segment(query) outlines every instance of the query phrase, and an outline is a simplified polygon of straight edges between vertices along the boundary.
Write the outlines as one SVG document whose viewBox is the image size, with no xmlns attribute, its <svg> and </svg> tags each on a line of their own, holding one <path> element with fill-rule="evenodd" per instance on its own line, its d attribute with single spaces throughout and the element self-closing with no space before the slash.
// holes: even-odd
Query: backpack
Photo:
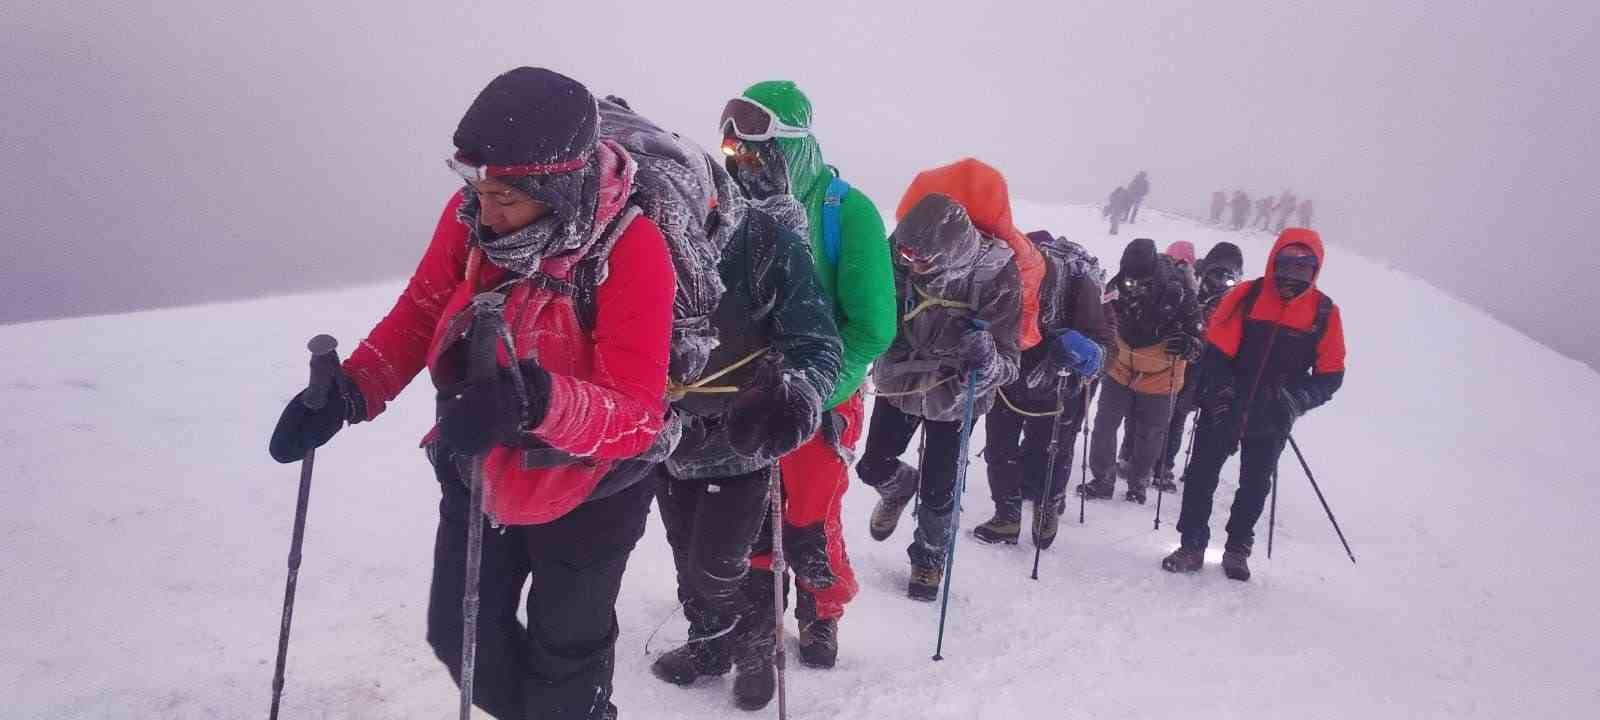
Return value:
<svg viewBox="0 0 1600 720">
<path fill-rule="evenodd" d="M 721 208 L 737 207 L 738 189 L 724 168 L 699 146 L 654 124 L 616 97 L 599 100 L 600 137 L 620 144 L 638 164 L 630 204 L 658 226 L 669 248 L 676 279 L 668 382 L 685 385 L 698 379 L 718 341 L 711 319 L 724 290 L 718 270 L 722 248 L 735 228 Z M 597 253 L 595 259 L 583 261 L 574 271 L 573 293 L 580 325 L 591 330 L 596 322 L 595 291 L 606 278 L 605 253 Z M 631 219 L 636 213 L 625 213 L 623 219 Z M 612 228 L 613 236 L 623 228 Z"/>
<path fill-rule="evenodd" d="M 1055 236 L 1046 231 L 1035 231 L 1027 236 L 1044 257 L 1046 264 L 1045 275 L 1040 288 L 1040 304 L 1039 327 L 1045 337 L 1053 336 L 1073 327 L 1075 319 L 1072 315 L 1073 301 L 1080 282 L 1091 282 L 1097 290 L 1105 286 L 1105 272 L 1099 265 L 1097 258 L 1080 245 L 1061 236 Z"/>
</svg>

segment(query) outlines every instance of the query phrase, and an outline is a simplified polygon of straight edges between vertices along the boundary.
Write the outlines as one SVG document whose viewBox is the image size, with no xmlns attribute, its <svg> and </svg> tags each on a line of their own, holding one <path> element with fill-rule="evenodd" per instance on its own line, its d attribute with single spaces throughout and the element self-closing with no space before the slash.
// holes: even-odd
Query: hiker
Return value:
<svg viewBox="0 0 1600 720">
<path fill-rule="evenodd" d="M 1251 206 L 1250 197 L 1241 190 L 1236 190 L 1231 200 L 1232 228 L 1236 231 L 1242 230 L 1247 225 Z"/>
<path fill-rule="evenodd" d="M 868 197 L 845 182 L 835 168 L 825 164 L 818 141 L 811 131 L 811 100 L 791 81 L 769 81 L 755 84 L 728 103 L 720 123 L 724 139 L 752 149 L 763 162 L 737 164 L 745 186 L 781 185 L 806 208 L 809 245 L 822 291 L 829 301 L 843 347 L 843 361 L 836 389 L 821 405 L 826 409 L 819 432 L 779 461 L 783 493 L 783 545 L 787 567 L 796 575 L 800 662 L 810 667 L 831 668 L 837 660 L 840 621 L 859 588 L 845 546 L 841 517 L 842 499 L 849 485 L 847 460 L 864 432 L 865 418 L 860 388 L 870 364 L 887 349 L 896 332 L 896 305 L 892 262 L 881 215 Z M 752 560 L 751 582 L 772 586 L 770 527 L 759 534 Z M 769 180 L 752 176 L 780 172 L 784 177 Z"/>
<path fill-rule="evenodd" d="M 1228 198 L 1225 192 L 1221 190 L 1218 190 L 1213 193 L 1211 200 L 1209 222 L 1214 225 L 1218 225 L 1222 224 L 1224 211 L 1228 204 Z"/>
<path fill-rule="evenodd" d="M 995 514 L 990 520 L 974 528 L 973 535 L 982 542 L 1016 544 L 1020 536 L 1022 503 L 1025 499 L 1037 504 L 1032 539 L 1040 548 L 1048 548 L 1056 537 L 1060 515 L 1064 510 L 1073 457 L 1073 439 L 1082 425 L 1089 382 L 1098 377 L 1104 356 L 1113 341 L 1115 329 L 1101 303 L 1104 274 L 1095 258 L 1075 243 L 1042 230 L 1027 234 L 1049 263 L 1041 316 L 1045 342 L 1020 354 L 1019 378 L 998 391 L 999 400 L 986 415 L 986 445 L 984 453 Z M 1051 468 L 1050 446 L 1053 435 L 1057 440 L 1056 457 Z"/>
<path fill-rule="evenodd" d="M 896 254 L 894 271 L 900 313 L 898 335 L 872 372 L 879 396 L 872 413 L 865 450 L 855 469 L 859 477 L 882 496 L 871 514 L 869 533 L 879 542 L 893 535 L 905 506 L 920 497 L 915 534 L 907 550 L 912 570 L 906 591 L 912 599 L 931 601 L 938 596 L 948 547 L 953 538 L 959 464 L 966 461 L 960 441 L 965 417 L 977 418 L 990 408 L 997 389 L 1018 377 L 1021 280 L 1009 245 L 976 227 L 967 208 L 940 192 L 922 195 L 902 217 L 890 240 Z M 923 452 L 916 468 L 899 460 L 919 426 L 923 432 Z M 973 214 L 993 212 L 991 208 L 981 208 Z"/>
<path fill-rule="evenodd" d="M 775 591 L 770 572 L 750 572 L 750 557 L 760 531 L 768 523 L 773 472 L 779 458 L 801 446 L 816 433 L 840 374 L 842 350 L 832 311 L 811 258 L 807 210 L 789 192 L 790 178 L 782 151 L 768 143 L 742 141 L 737 132 L 724 137 L 723 147 L 729 171 L 751 203 L 720 257 L 719 276 L 725 290 L 712 318 L 719 342 L 710 357 L 704 382 L 684 387 L 671 407 L 683 426 L 683 438 L 668 460 L 654 469 L 658 503 L 677 572 L 677 594 L 690 625 L 688 642 L 656 658 L 651 671 L 665 682 L 686 686 L 703 676 L 714 676 L 737 670 L 732 690 L 736 707 L 749 711 L 764 708 L 775 694 Z"/>
<path fill-rule="evenodd" d="M 1197 399 L 1200 409 L 1193 457 L 1185 474 L 1183 500 L 1177 527 L 1182 545 L 1162 561 L 1162 568 L 1172 572 L 1195 572 L 1201 569 L 1210 537 L 1209 520 L 1222 466 L 1231 455 L 1242 450 L 1239 481 L 1228 520 L 1222 565 L 1227 578 L 1244 581 L 1251 577 L 1247 561 L 1254 542 L 1254 527 L 1264 508 L 1278 462 L 1297 417 L 1328 402 L 1343 383 L 1346 349 L 1339 307 L 1315 286 L 1325 265 L 1325 251 L 1319 234 L 1306 228 L 1289 228 L 1280 234 L 1268 258 L 1265 275 L 1228 291 L 1210 320 L 1206 333 L 1205 380 Z"/>
<path fill-rule="evenodd" d="M 1238 246 L 1228 242 L 1219 242 L 1195 266 L 1199 274 L 1198 297 L 1202 324 L 1209 321 L 1222 298 L 1238 281 L 1242 273 L 1243 257 Z M 1177 455 L 1181 447 L 1188 417 L 1194 411 L 1194 396 L 1203 381 L 1205 366 L 1201 361 L 1187 366 L 1183 386 L 1178 395 L 1166 436 L 1166 443 L 1156 465 L 1153 484 L 1160 492 L 1171 492 L 1176 490 L 1175 468 Z"/>
<path fill-rule="evenodd" d="M 1128 186 L 1129 199 L 1128 204 L 1127 223 L 1132 224 L 1136 222 L 1137 214 L 1150 190 L 1150 184 L 1146 172 L 1141 170 Z"/>
<path fill-rule="evenodd" d="M 1107 284 L 1106 295 L 1117 315 L 1117 336 L 1106 369 L 1092 435 L 1089 463 L 1093 479 L 1077 488 L 1087 499 L 1105 499 L 1113 496 L 1117 475 L 1122 474 L 1129 485 L 1124 499 L 1143 504 L 1146 500 L 1146 489 L 1170 419 L 1176 393 L 1181 388 L 1187 363 L 1197 358 L 1201 348 L 1199 312 L 1194 293 L 1171 258 L 1157 254 L 1152 240 L 1140 237 L 1125 247 L 1118 274 Z M 1117 432 L 1125 424 L 1134 437 L 1127 466 L 1119 473 Z"/>
<path fill-rule="evenodd" d="M 1119 226 L 1125 220 L 1132 202 L 1131 194 L 1125 187 L 1119 186 L 1110 193 L 1107 204 L 1103 207 L 1103 215 L 1109 219 L 1110 225 L 1109 235 L 1117 235 Z"/>
<path fill-rule="evenodd" d="M 611 718 L 617 595 L 629 555 L 644 530 L 652 493 L 649 484 L 601 486 L 613 463 L 646 450 L 662 427 L 675 287 L 672 260 L 660 229 L 631 206 L 636 161 L 619 144 L 599 138 L 597 101 L 581 83 L 546 69 L 521 67 L 498 76 L 477 96 L 457 126 L 450 165 L 466 183 L 447 202 L 422 261 L 395 305 L 342 365 L 322 411 L 312 412 L 292 400 L 274 432 L 271 452 L 284 462 L 328 441 L 343 425 L 375 419 L 426 366 L 438 391 L 435 427 L 423 440 L 441 492 L 427 620 L 427 641 L 458 682 L 461 674 L 467 526 L 484 522 L 474 702 L 495 718 Z M 492 289 L 503 294 L 510 341 L 501 343 L 498 372 L 488 379 L 469 379 L 465 343 L 457 342 L 473 313 L 473 296 Z M 592 327 L 580 322 L 572 292 L 576 269 L 597 262 L 610 267 L 605 279 L 582 287 L 600 308 Z M 467 477 L 480 472 L 486 506 L 470 508 Z"/>
</svg>

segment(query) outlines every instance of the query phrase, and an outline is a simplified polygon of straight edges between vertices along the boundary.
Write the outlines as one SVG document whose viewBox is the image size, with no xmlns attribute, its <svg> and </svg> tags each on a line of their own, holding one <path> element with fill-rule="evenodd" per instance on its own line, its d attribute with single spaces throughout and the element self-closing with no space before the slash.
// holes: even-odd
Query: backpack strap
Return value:
<svg viewBox="0 0 1600 720">
<path fill-rule="evenodd" d="M 852 187 L 836 175 L 830 181 L 827 187 L 821 213 L 823 253 L 826 261 L 830 266 L 836 266 L 841 252 L 841 226 L 842 200 Z"/>
<path fill-rule="evenodd" d="M 1316 344 L 1320 345 L 1321 341 L 1327 330 L 1328 320 L 1334 306 L 1332 300 L 1326 294 L 1320 295 L 1315 318 L 1311 333 L 1316 340 Z"/>
</svg>

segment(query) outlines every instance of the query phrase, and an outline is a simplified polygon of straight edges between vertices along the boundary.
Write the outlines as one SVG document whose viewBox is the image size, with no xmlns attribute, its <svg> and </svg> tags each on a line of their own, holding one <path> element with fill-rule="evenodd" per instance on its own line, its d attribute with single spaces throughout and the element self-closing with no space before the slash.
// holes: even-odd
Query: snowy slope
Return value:
<svg viewBox="0 0 1600 720">
<path fill-rule="evenodd" d="M 903 599 L 908 528 L 881 545 L 864 532 L 874 494 L 857 484 L 846 498 L 847 533 L 864 590 L 842 625 L 843 655 L 835 671 L 790 670 L 791 714 L 795 718 L 1227 717 L 1573 717 L 1600 709 L 1596 581 L 1588 529 L 1600 495 L 1588 458 L 1600 436 L 1600 377 L 1421 282 L 1340 250 L 1333 237 L 1323 286 L 1343 307 L 1350 345 L 1349 379 L 1334 403 L 1303 420 L 1297 434 L 1361 562 L 1348 563 L 1291 455 L 1285 458 L 1275 558 L 1258 554 L 1252 583 L 1227 582 L 1213 564 L 1197 577 L 1168 576 L 1156 563 L 1176 543 L 1171 502 L 1161 532 L 1152 532 L 1152 509 L 1115 501 L 1089 505 L 1087 525 L 1067 524 L 1035 582 L 1027 578 L 1032 547 L 987 547 L 963 537 L 958 549 L 945 662 L 931 663 L 937 608 Z M 0 581 L 0 716 L 11 718 L 259 718 L 266 709 L 297 471 L 268 460 L 264 443 L 283 401 L 304 379 L 306 336 L 332 331 L 350 347 L 391 304 L 399 284 L 348 291 L 136 314 L 0 327 L 0 349 L 8 361 L 0 379 L 0 532 L 6 547 Z M 345 431 L 318 458 L 291 656 L 285 718 L 451 717 L 456 691 L 422 639 L 437 489 L 416 442 L 431 415 L 431 392 L 413 388 L 380 422 Z M 627 718 L 733 717 L 727 678 L 684 691 L 648 675 L 645 637 L 666 618 L 654 652 L 683 638 L 684 624 L 674 613 L 671 560 L 655 519 L 625 578 L 617 698 Z M 1016 213 L 1026 230 L 1044 226 L 1079 240 L 1113 264 L 1130 237 L 1193 241 L 1202 253 L 1220 238 L 1241 242 L 1250 268 L 1260 268 L 1269 237 L 1219 232 L 1158 211 L 1111 239 L 1093 208 L 1022 205 Z M 973 464 L 963 528 L 988 517 L 982 461 Z"/>
</svg>

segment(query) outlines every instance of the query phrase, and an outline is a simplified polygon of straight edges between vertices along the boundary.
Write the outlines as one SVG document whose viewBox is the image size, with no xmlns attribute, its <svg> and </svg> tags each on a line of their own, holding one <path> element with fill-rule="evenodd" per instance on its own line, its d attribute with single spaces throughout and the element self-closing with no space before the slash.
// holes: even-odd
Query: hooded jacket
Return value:
<svg viewBox="0 0 1600 720">
<path fill-rule="evenodd" d="M 838 262 L 830 264 L 824 251 L 823 211 L 827 188 L 837 172 L 825 163 L 818 143 L 813 134 L 800 138 L 774 138 L 785 159 L 791 193 L 807 210 L 811 254 L 821 288 L 831 305 L 843 349 L 839 381 L 824 406 L 831 408 L 849 399 L 860 387 L 872 362 L 886 350 L 896 334 L 894 278 L 888 240 L 881 215 L 870 199 L 853 187 L 841 200 Z M 791 81 L 767 81 L 751 86 L 743 95 L 769 108 L 787 125 L 812 127 L 812 105 L 804 93 Z"/>
<path fill-rule="evenodd" d="M 999 364 L 988 385 L 975 388 L 975 416 L 989 410 L 995 389 L 1017 379 L 1020 353 L 1016 338 L 1021 292 L 1018 272 L 1008 246 L 979 232 L 963 207 L 945 195 L 931 195 L 911 209 L 895 231 L 892 242 L 942 250 L 942 265 L 930 274 L 916 274 L 903 262 L 896 261 L 894 269 L 900 315 L 897 337 L 872 371 L 879 398 L 907 414 L 935 421 L 960 421 L 966 380 L 959 377 L 961 338 L 983 326 L 993 335 Z"/>
<path fill-rule="evenodd" d="M 1311 288 L 1287 302 L 1280 298 L 1273 276 L 1277 254 L 1287 245 L 1298 244 L 1308 247 L 1318 260 L 1317 278 L 1325 266 L 1325 251 L 1319 234 L 1307 228 L 1288 228 L 1281 233 L 1268 258 L 1265 275 L 1235 288 L 1224 297 L 1207 328 L 1206 376 L 1209 383 L 1232 380 L 1240 406 L 1248 413 L 1246 433 L 1287 433 L 1292 419 L 1283 416 L 1276 394 L 1279 386 L 1302 392 L 1312 402 L 1306 410 L 1325 404 L 1343 384 L 1346 351 L 1341 317 L 1337 305 L 1316 287 L 1314 278 Z"/>
<path fill-rule="evenodd" d="M 1106 286 L 1106 298 L 1112 305 L 1117 317 L 1117 338 L 1106 361 L 1107 375 L 1117 382 L 1143 394 L 1167 395 L 1184 384 L 1188 361 L 1196 357 L 1173 357 L 1167 353 L 1163 340 L 1174 335 L 1191 336 L 1193 347 L 1199 348 L 1203 327 L 1195 291 L 1169 255 L 1153 255 L 1153 244 L 1146 238 L 1131 242 L 1124 254 L 1122 269 Z M 1150 263 L 1147 280 L 1137 284 L 1128 282 L 1130 257 L 1138 247 L 1154 257 L 1145 259 Z"/>
<path fill-rule="evenodd" d="M 725 289 L 712 320 L 720 340 L 707 365 L 707 373 L 718 373 L 761 351 L 765 355 L 718 376 L 710 385 L 745 389 L 757 380 L 762 363 L 774 363 L 781 379 L 797 389 L 812 417 L 820 417 L 824 399 L 833 391 L 840 370 L 840 341 L 827 302 L 819 286 L 804 241 L 765 213 L 751 209 L 722 252 L 719 270 Z M 679 479 L 729 477 L 748 473 L 773 464 L 777 457 L 751 458 L 734 453 L 724 421 L 737 393 L 687 393 L 672 406 L 683 427 L 683 438 L 666 463 L 670 474 Z"/>
<path fill-rule="evenodd" d="M 903 196 L 896 211 L 897 220 L 903 220 L 914 206 L 925 196 L 935 193 L 946 195 L 964 208 L 972 224 L 986 236 L 1002 242 L 1012 251 L 1021 291 L 1018 322 L 1010 324 L 1019 334 L 1017 339 L 1020 349 L 1029 349 L 1041 341 L 1039 322 L 1039 294 L 1045 271 L 1044 258 L 1013 223 L 1007 184 L 1003 175 L 996 169 L 974 158 L 966 158 L 952 164 L 919 173 Z"/>
</svg>

